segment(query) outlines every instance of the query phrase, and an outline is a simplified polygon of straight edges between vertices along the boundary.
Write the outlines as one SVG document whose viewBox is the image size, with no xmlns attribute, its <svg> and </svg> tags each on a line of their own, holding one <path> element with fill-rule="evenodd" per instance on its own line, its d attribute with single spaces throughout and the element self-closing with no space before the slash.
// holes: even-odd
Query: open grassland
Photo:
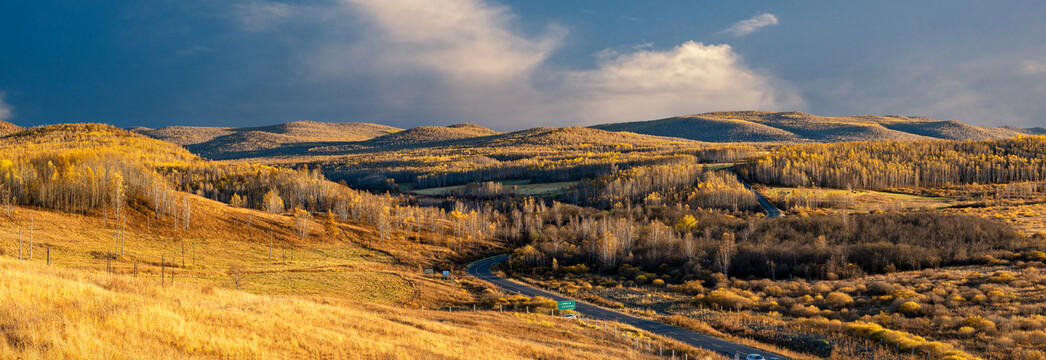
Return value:
<svg viewBox="0 0 1046 360">
<path fill-rule="evenodd" d="M 955 204 L 956 198 L 936 196 L 923 196 L 899 193 L 867 190 L 854 190 L 823 188 L 812 188 L 769 186 L 760 186 L 756 189 L 782 210 L 798 213 L 811 211 L 821 208 L 847 211 L 852 212 L 887 211 L 901 211 L 917 209 L 938 209 Z"/>
<path fill-rule="evenodd" d="M 577 181 L 544 183 L 534 183 L 530 180 L 502 180 L 494 182 L 502 184 L 508 193 L 520 196 L 540 196 L 560 193 L 576 183 Z M 440 196 L 448 194 L 452 192 L 464 189 L 466 185 L 452 186 L 421 189 L 410 191 L 414 194 L 426 196 Z"/>
<path fill-rule="evenodd" d="M 315 301 L 296 297 L 255 295 L 246 292 L 186 284 L 160 285 L 156 280 L 73 270 L 23 262 L 0 256 L 0 358 L 308 358 L 415 359 L 601 359 L 605 358 L 656 359 L 650 352 L 631 350 L 624 342 L 615 340 L 612 332 L 577 322 L 535 314 L 521 314 L 424 311 L 350 301 Z"/>
<path fill-rule="evenodd" d="M 949 210 L 957 213 L 974 214 L 1007 222 L 1029 235 L 1035 235 L 1038 237 L 1046 237 L 1046 203 L 1039 202 L 1027 203 L 1017 203 L 997 202 L 983 206 L 965 207 Z"/>
<path fill-rule="evenodd" d="M 110 269 L 114 273 L 158 281 L 238 288 L 258 294 L 284 294 L 307 295 L 422 306 L 440 303 L 470 301 L 470 296 L 451 283 L 423 277 L 418 266 L 406 265 L 403 261 L 424 263 L 425 258 L 441 252 L 441 248 L 407 241 L 401 237 L 388 240 L 386 246 L 395 251 L 385 252 L 374 250 L 383 246 L 371 229 L 340 222 L 332 229 L 313 219 L 307 222 L 307 234 L 304 239 L 294 233 L 296 225 L 292 217 L 230 206 L 194 196 L 192 223 L 188 230 L 131 210 L 121 247 L 119 225 L 103 217 L 62 213 L 26 207 L 13 207 L 10 217 L 0 215 L 0 254 L 17 258 L 30 259 L 30 224 L 33 238 L 32 259 L 33 263 L 46 263 L 49 251 L 52 265 L 97 271 Z M 402 261 L 389 254 L 402 254 Z"/>
</svg>

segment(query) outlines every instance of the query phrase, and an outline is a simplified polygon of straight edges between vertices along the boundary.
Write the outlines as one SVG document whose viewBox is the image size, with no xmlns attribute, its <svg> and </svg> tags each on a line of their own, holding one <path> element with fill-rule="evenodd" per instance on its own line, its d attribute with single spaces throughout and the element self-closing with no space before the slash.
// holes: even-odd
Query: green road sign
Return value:
<svg viewBox="0 0 1046 360">
<path fill-rule="evenodd" d="M 573 310 L 577 307 L 575 301 L 571 300 L 566 300 L 568 301 L 559 301 L 558 304 L 558 310 Z"/>
</svg>

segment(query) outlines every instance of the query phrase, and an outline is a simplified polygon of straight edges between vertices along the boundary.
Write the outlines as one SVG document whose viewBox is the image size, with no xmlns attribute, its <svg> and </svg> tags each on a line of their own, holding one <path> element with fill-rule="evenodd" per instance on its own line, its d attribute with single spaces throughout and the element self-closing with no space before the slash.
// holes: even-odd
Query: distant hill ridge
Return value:
<svg viewBox="0 0 1046 360">
<path fill-rule="evenodd" d="M 445 141 L 465 139 L 499 134 L 495 131 L 475 124 L 466 123 L 464 124 L 456 124 L 448 126 L 422 126 L 392 133 L 374 138 L 366 142 L 367 146 L 379 147 L 390 146 L 406 146 Z"/>
<path fill-rule="evenodd" d="M 949 139 L 958 140 L 978 140 L 1013 137 L 1023 135 L 1034 135 L 1046 133 L 1046 129 L 1039 128 L 1023 129 L 1012 127 L 995 127 L 975 126 L 956 121 L 944 121 L 921 117 L 863 115 L 836 117 L 823 117 L 801 112 L 724 111 L 644 121 L 616 123 L 596 125 L 591 128 L 661 136 L 670 136 L 708 142 L 831 142 L 885 140 Z"/>
<path fill-rule="evenodd" d="M 328 155 L 356 151 L 371 151 L 442 146 L 529 146 L 586 144 L 596 146 L 620 145 L 647 146 L 693 141 L 712 143 L 746 142 L 763 143 L 786 143 L 938 139 L 977 140 L 1046 134 L 1044 128 L 988 127 L 971 125 L 956 121 L 943 121 L 922 117 L 861 115 L 837 117 L 823 117 L 801 112 L 724 111 L 654 120 L 606 124 L 584 127 L 540 127 L 502 133 L 479 125 L 467 123 L 444 126 L 422 126 L 406 129 L 370 123 L 326 123 L 310 121 L 298 121 L 267 126 L 234 128 L 230 127 L 171 126 L 158 129 L 138 128 L 128 129 L 154 138 L 181 145 L 193 153 L 212 159 L 228 159 L 291 155 Z M 5 131 L 4 124 L 0 124 L 0 132 Z"/>
<path fill-rule="evenodd" d="M 239 128 L 227 127 L 175 126 L 152 129 L 139 127 L 129 129 L 151 137 L 184 146 L 194 153 L 214 158 L 225 154 L 262 151 L 279 148 L 289 145 L 316 143 L 355 142 L 367 140 L 403 130 L 398 128 L 384 125 L 352 122 L 348 123 L 327 123 L 311 121 L 295 121 L 287 123 L 258 127 L 243 127 Z"/>
</svg>

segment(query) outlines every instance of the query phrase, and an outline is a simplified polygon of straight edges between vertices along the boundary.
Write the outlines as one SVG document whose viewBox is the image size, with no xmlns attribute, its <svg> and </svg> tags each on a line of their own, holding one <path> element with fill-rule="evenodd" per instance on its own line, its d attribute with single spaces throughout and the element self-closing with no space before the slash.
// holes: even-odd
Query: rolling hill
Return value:
<svg viewBox="0 0 1046 360">
<path fill-rule="evenodd" d="M 487 136 L 497 134 L 496 131 L 474 124 L 457 124 L 444 127 L 442 126 L 421 126 L 377 137 L 365 142 L 361 145 L 371 147 L 410 146 Z"/>
<path fill-rule="evenodd" d="M 24 129 L 17 125 L 4 121 L 0 121 L 0 136 L 2 136 L 21 131 Z"/>
<path fill-rule="evenodd" d="M 391 126 L 366 123 L 326 123 L 310 121 L 296 121 L 282 124 L 258 127 L 245 127 L 239 128 L 221 127 L 172 126 L 157 129 L 139 128 L 130 129 L 157 139 L 181 145 L 195 153 L 208 158 L 235 158 L 246 152 L 256 152 L 274 149 L 282 146 L 315 143 L 339 143 L 363 141 L 402 130 Z"/>
<path fill-rule="evenodd" d="M 451 280 L 422 274 L 421 268 L 453 269 L 450 259 L 471 248 L 492 246 L 485 240 L 470 236 L 466 244 L 438 220 L 429 230 L 395 229 L 384 235 L 362 215 L 369 206 L 388 210 L 394 199 L 358 193 L 307 173 L 246 164 L 223 164 L 202 159 L 182 147 L 100 123 L 40 126 L 0 137 L 0 189 L 11 199 L 0 214 L 0 245 L 0 337 L 0 358 L 442 358 L 618 358 L 655 359 L 654 353 L 617 339 L 618 333 L 694 355 L 715 356 L 623 325 L 597 326 L 547 315 L 557 303 L 546 299 L 508 295 L 469 278 Z M 326 193 L 319 201 L 335 201 L 332 196 L 349 195 L 356 215 L 336 216 L 330 208 L 305 211 L 292 203 L 294 193 Z M 261 199 L 249 186 L 285 194 L 276 210 L 265 211 L 234 198 Z M 421 223 L 424 209 L 395 206 L 392 217 L 406 210 Z M 526 307 L 527 311 L 497 311 L 504 305 Z M 237 193 L 232 199 L 215 190 L 225 186 Z M 316 200 L 299 206 L 314 209 Z"/>
<path fill-rule="evenodd" d="M 823 117 L 800 112 L 731 111 L 727 112 L 716 112 L 655 120 L 606 124 L 591 126 L 597 129 L 653 135 L 678 137 L 708 142 L 827 142 L 889 140 L 912 140 L 927 139 L 980 140 L 1039 134 L 1043 129 L 1023 129 L 1011 127 L 994 127 L 976 126 L 954 121 L 944 121 L 921 117 L 859 115 L 839 117 Z"/>
</svg>

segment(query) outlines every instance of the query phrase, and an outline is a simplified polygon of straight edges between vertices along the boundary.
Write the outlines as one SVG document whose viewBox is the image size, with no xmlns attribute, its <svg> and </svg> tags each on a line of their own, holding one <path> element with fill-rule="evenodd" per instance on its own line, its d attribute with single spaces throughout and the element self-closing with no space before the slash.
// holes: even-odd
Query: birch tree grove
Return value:
<svg viewBox="0 0 1046 360">
<path fill-rule="evenodd" d="M 1046 136 L 1029 136 L 1009 139 L 970 141 L 887 141 L 783 146 L 766 155 L 752 159 L 738 169 L 742 174 L 761 183 L 795 186 L 816 186 L 843 189 L 883 189 L 903 187 L 939 187 L 966 184 L 988 184 L 1046 180 Z"/>
</svg>

